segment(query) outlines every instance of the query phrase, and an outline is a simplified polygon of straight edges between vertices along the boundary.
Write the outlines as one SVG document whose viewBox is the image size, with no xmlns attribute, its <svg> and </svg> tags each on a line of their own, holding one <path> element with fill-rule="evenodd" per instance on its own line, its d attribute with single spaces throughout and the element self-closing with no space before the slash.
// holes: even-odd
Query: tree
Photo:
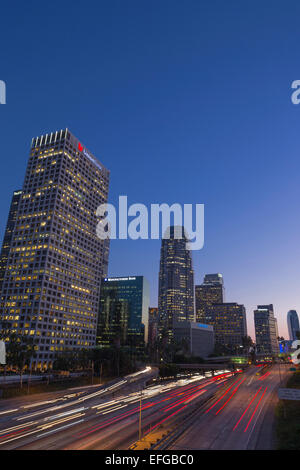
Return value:
<svg viewBox="0 0 300 470">
<path fill-rule="evenodd" d="M 125 375 L 135 370 L 135 360 L 132 356 L 133 352 L 133 348 L 129 346 L 120 347 L 112 346 L 105 348 L 101 347 L 97 347 L 91 350 L 91 357 L 94 363 L 96 373 L 100 373 L 101 369 L 103 375 L 108 377 Z"/>
<path fill-rule="evenodd" d="M 32 359 L 35 355 L 35 342 L 33 338 L 28 336 L 19 336 L 14 333 L 9 335 L 7 339 L 6 348 L 7 364 L 18 369 L 20 374 L 20 389 L 23 385 L 23 373 L 26 366 L 29 367 Z"/>
<path fill-rule="evenodd" d="M 69 371 L 74 369 L 72 368 L 76 368 L 77 364 L 76 355 L 71 351 L 64 351 L 62 352 L 57 354 L 54 361 L 53 365 L 53 369 L 59 371 Z"/>
<path fill-rule="evenodd" d="M 233 351 L 226 346 L 216 341 L 213 353 L 208 356 L 210 357 L 214 357 L 231 355 Z"/>
<path fill-rule="evenodd" d="M 250 347 L 253 347 L 253 341 L 251 337 L 246 335 L 242 337 L 242 343 L 244 350 L 245 348 L 247 352 L 249 351 Z"/>
<path fill-rule="evenodd" d="M 80 350 L 67 350 L 57 353 L 56 357 L 54 361 L 53 368 L 55 370 L 66 371 L 70 371 L 78 369 L 86 369 L 90 367 L 90 363 L 92 359 L 92 354 L 90 350 L 86 349 L 82 349 Z"/>
<path fill-rule="evenodd" d="M 168 377 L 172 377 L 176 378 L 177 374 L 181 372 L 180 371 L 179 367 L 175 364 L 161 364 L 159 367 L 159 376 L 162 378 Z"/>
</svg>

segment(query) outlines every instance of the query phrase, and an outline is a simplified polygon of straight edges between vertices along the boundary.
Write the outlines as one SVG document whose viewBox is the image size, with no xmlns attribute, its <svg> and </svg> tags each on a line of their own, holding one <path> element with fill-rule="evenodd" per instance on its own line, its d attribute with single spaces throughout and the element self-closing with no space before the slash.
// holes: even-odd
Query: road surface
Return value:
<svg viewBox="0 0 300 470">
<path fill-rule="evenodd" d="M 287 373 L 287 365 L 274 365 L 259 377 L 256 374 L 257 370 L 254 366 L 250 368 L 219 396 L 203 409 L 196 420 L 170 448 L 174 450 L 194 450 L 198 449 L 215 450 L 222 450 L 271 449 L 273 444 L 272 439 L 272 429 L 277 390 L 280 385 L 280 381 L 284 379 Z"/>
<path fill-rule="evenodd" d="M 227 371 L 212 377 L 205 377 L 197 375 L 184 380 L 170 382 L 150 387 L 145 390 L 141 391 L 145 378 L 143 374 L 129 385 L 125 383 L 123 388 L 119 390 L 118 394 L 114 393 L 114 387 L 110 390 L 96 387 L 92 390 L 78 394 L 74 392 L 62 397 L 55 397 L 44 402 L 33 402 L 17 408 L 7 406 L 0 410 L 0 449 L 100 449 L 127 449 L 139 438 L 139 423 L 140 411 L 142 416 L 142 432 L 145 433 L 158 426 L 167 419 L 171 418 L 201 396 L 216 391 L 226 380 L 231 380 L 233 374 Z M 114 385 L 120 387 L 121 380 Z"/>
<path fill-rule="evenodd" d="M 280 382 L 279 368 L 277 364 L 258 377 L 256 373 L 258 369 L 252 366 L 243 373 L 234 374 L 228 371 L 220 371 L 216 376 L 205 376 L 195 375 L 185 379 L 152 386 L 142 390 L 144 382 L 152 373 L 148 369 L 131 378 L 120 379 L 109 387 L 103 388 L 98 386 L 80 391 L 74 390 L 63 396 L 54 395 L 44 402 L 34 401 L 16 407 L 12 406 L 14 401 L 0 408 L 0 449 L 45 450 L 69 450 L 127 449 L 139 439 L 139 420 L 141 415 L 141 430 L 144 435 L 174 420 L 181 424 L 181 419 L 189 415 L 189 411 L 198 403 L 202 403 L 196 418 L 182 435 L 168 447 L 174 450 L 209 449 L 243 449 L 270 448 L 273 410 L 274 406 L 274 394 Z"/>
</svg>

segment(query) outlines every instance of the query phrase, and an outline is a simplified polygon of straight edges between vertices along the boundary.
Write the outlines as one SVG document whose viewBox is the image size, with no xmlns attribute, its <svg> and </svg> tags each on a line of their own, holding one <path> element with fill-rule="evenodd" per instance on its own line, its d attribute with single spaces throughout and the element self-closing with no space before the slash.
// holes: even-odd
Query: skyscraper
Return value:
<svg viewBox="0 0 300 470">
<path fill-rule="evenodd" d="M 206 306 L 206 312 L 205 323 L 213 326 L 215 338 L 215 342 L 223 346 L 233 353 L 237 353 L 241 351 L 241 346 L 243 346 L 243 337 L 247 335 L 246 311 L 244 306 L 236 303 L 221 303 L 219 304 L 214 304 Z"/>
<path fill-rule="evenodd" d="M 159 282 L 159 296 L 158 301 L 159 317 L 167 335 L 168 342 L 172 342 L 173 332 L 173 322 L 188 321 L 194 321 L 194 276 L 190 251 L 186 249 L 186 243 L 187 239 L 183 227 L 175 226 L 170 226 L 162 240 L 160 261 Z"/>
<path fill-rule="evenodd" d="M 12 200 L 10 208 L 6 227 L 0 256 L 0 291 L 1 293 L 3 278 L 6 270 L 8 259 L 10 249 L 14 230 L 16 221 L 19 204 L 21 197 L 22 191 L 15 191 L 13 194 Z"/>
<path fill-rule="evenodd" d="M 275 355 L 279 353 L 278 338 L 277 320 L 274 316 L 273 304 L 268 305 L 258 305 L 256 310 L 254 312 L 255 331 L 256 339 L 257 352 L 262 353 Z"/>
<path fill-rule="evenodd" d="M 61 351 L 93 347 L 95 343 L 101 278 L 107 274 L 108 254 L 108 244 L 96 236 L 97 221 L 96 210 L 100 204 L 107 202 L 109 182 L 109 171 L 66 129 L 37 137 L 33 139 L 10 247 L 7 264 L 3 278 L 1 297 L 1 314 L 2 330 L 6 330 L 34 338 L 37 346 L 37 353 L 34 365 L 39 368 L 51 365 L 57 353 Z"/>
<path fill-rule="evenodd" d="M 100 304 L 97 334 L 97 345 L 104 347 L 108 347 L 113 345 L 122 346 L 130 346 L 139 350 L 143 349 L 145 344 L 148 340 L 149 289 L 149 283 L 144 276 L 132 276 L 130 277 L 122 277 L 106 278 L 102 280 L 100 296 Z"/>
<path fill-rule="evenodd" d="M 224 302 L 224 291 L 223 278 L 221 274 L 206 274 L 203 283 L 195 286 L 195 295 L 196 317 L 196 321 L 199 322 L 207 323 L 206 318 L 207 315 L 206 312 L 207 307 L 212 305 L 216 303 L 220 304 Z"/>
<path fill-rule="evenodd" d="M 294 310 L 290 310 L 287 315 L 287 320 L 289 336 L 290 340 L 293 341 L 297 339 L 297 332 L 300 332 L 300 328 L 298 315 L 296 311 Z"/>
</svg>

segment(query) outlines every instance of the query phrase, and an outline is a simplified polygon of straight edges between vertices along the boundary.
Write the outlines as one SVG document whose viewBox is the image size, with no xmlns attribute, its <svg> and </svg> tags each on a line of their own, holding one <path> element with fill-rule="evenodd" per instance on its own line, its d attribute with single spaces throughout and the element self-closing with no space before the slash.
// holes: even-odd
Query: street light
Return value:
<svg viewBox="0 0 300 470">
<path fill-rule="evenodd" d="M 139 441 L 141 440 L 142 434 L 142 387 L 141 390 L 140 404 L 139 419 Z"/>
</svg>

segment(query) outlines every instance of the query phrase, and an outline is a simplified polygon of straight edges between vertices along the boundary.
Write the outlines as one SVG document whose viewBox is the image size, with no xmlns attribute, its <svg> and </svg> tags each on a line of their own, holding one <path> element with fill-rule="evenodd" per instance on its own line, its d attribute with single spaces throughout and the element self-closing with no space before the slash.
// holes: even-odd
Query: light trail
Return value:
<svg viewBox="0 0 300 470">
<path fill-rule="evenodd" d="M 221 400 L 234 386 L 236 384 L 241 380 L 239 379 L 233 384 L 232 384 L 218 400 L 209 408 L 205 411 L 205 415 L 207 413 L 218 404 Z"/>
<path fill-rule="evenodd" d="M 20 424 L 20 425 L 15 426 L 1 430 L 0 433 L 1 435 L 4 434 L 11 431 L 17 430 L 21 428 L 25 429 L 24 428 L 24 424 Z M 26 423 L 27 429 L 29 426 L 30 425 L 37 424 L 38 422 L 39 421 L 34 422 L 33 420 L 32 422 Z M 1 440 L 2 436 L 0 438 Z"/>
<path fill-rule="evenodd" d="M 216 416 L 221 411 L 232 398 L 234 396 L 238 389 L 246 379 L 243 379 L 237 386 L 234 390 L 233 392 L 227 400 L 222 406 L 216 413 Z"/>
<path fill-rule="evenodd" d="M 20 433 L 30 429 L 30 426 L 23 428 L 17 431 L 12 432 L 4 435 L 0 437 L 2 438 L 0 439 L 6 439 L 4 438 L 9 437 Z M 3 445 L 1 444 L 8 442 L 6 441 L 2 442 L 0 442 L 0 445 Z"/>
<path fill-rule="evenodd" d="M 102 413 L 103 415 L 108 414 L 112 412 L 116 411 L 125 407 L 127 407 L 126 403 L 125 405 L 120 406 L 113 408 L 110 410 L 98 413 L 96 414 L 98 414 Z"/>
<path fill-rule="evenodd" d="M 251 416 L 250 420 L 249 420 L 247 425 L 244 431 L 245 432 L 246 432 L 256 412 L 258 407 L 264 396 L 268 387 L 266 387 L 259 401 L 256 406 L 254 411 Z"/>
<path fill-rule="evenodd" d="M 102 388 L 77 399 L 73 398 L 79 394 L 70 394 L 60 398 L 29 404 L 17 409 L 2 411 L 0 414 L 6 414 L 28 410 L 30 414 L 23 416 L 17 416 L 11 419 L 19 421 L 27 420 L 27 422 L 0 431 L 0 445 L 8 444 L 16 440 L 23 438 L 25 439 L 30 436 L 45 430 L 52 429 L 36 436 L 35 439 L 41 438 L 49 434 L 57 433 L 66 428 L 75 425 L 84 421 L 85 410 L 93 410 L 96 415 L 103 415 L 116 412 L 124 408 L 129 407 L 141 400 L 141 392 L 135 392 L 107 402 L 85 407 L 83 406 L 74 408 L 57 414 L 39 418 L 35 421 L 28 421 L 33 417 L 39 416 L 47 413 L 49 414 L 67 407 L 73 407 L 78 404 L 88 400 L 100 398 L 103 402 L 102 394 L 115 389 L 121 386 L 129 381 L 123 379 L 105 389 Z M 213 377 L 209 378 L 203 376 L 197 375 L 184 379 L 166 384 L 160 384 L 149 388 L 143 391 L 143 400 L 142 411 L 155 407 L 164 402 L 175 400 L 175 402 L 164 409 L 164 413 L 170 411 L 184 403 L 184 406 L 167 416 L 160 422 L 155 425 L 154 428 L 164 421 L 171 418 L 182 410 L 194 399 L 207 391 L 206 387 L 211 384 L 218 382 L 222 383 L 234 374 L 226 371 L 221 371 Z M 133 406 L 133 408 L 125 411 L 88 428 L 79 432 L 78 436 L 85 436 L 130 417 L 139 413 L 140 406 Z M 29 410 L 35 407 L 52 404 L 58 401 L 62 401 L 72 399 L 72 401 L 38 410 Z M 161 399 L 151 401 L 156 395 L 165 394 Z M 202 382 L 194 385 L 193 382 Z M 160 412 L 158 408 L 154 413 Z M 141 370 L 138 374 L 145 372 Z M 63 426 L 57 427 L 63 423 Z M 65 425 L 69 421 L 71 422 Z"/>
<path fill-rule="evenodd" d="M 61 427 L 57 429 L 50 431 L 47 432 L 37 436 L 37 438 L 41 438 L 47 435 L 52 434 L 56 432 L 58 432 L 62 430 L 70 427 L 80 423 L 84 421 L 83 419 L 80 420 Z"/>
<path fill-rule="evenodd" d="M 155 429 L 158 426 L 175 415 L 181 411 L 188 406 L 186 405 L 183 406 L 183 407 L 176 411 L 172 414 L 168 416 L 162 420 L 152 427 L 151 426 L 151 430 Z"/>
<path fill-rule="evenodd" d="M 270 370 L 269 372 L 267 372 L 262 376 L 258 379 L 260 380 L 264 380 L 265 378 L 271 374 Z"/>
<path fill-rule="evenodd" d="M 53 420 L 67 416 L 86 410 L 86 408 L 82 407 L 80 408 L 74 409 L 66 412 L 55 415 L 48 417 L 44 418 L 44 421 Z"/>
<path fill-rule="evenodd" d="M 233 431 L 235 430 L 242 419 L 248 410 L 258 394 L 261 390 L 262 389 L 262 385 L 255 394 L 248 405 L 245 410 L 236 424 L 233 429 Z"/>
<path fill-rule="evenodd" d="M 166 412 L 180 405 L 180 404 L 185 403 L 187 404 L 198 396 L 199 396 L 206 392 L 207 391 L 206 389 L 195 393 L 190 396 L 185 397 L 181 400 L 180 400 L 174 404 L 162 410 L 164 412 Z"/>
<path fill-rule="evenodd" d="M 92 427 L 85 431 L 80 432 L 77 436 L 80 437 L 84 437 L 90 434 L 98 431 L 103 428 L 116 423 L 121 420 L 125 419 L 135 414 L 137 414 L 140 409 L 139 405 L 138 407 L 132 409 L 118 416 L 112 418 L 104 422 L 99 425 L 92 426 Z M 143 404 L 142 411 L 143 411 L 149 408 L 157 405 L 162 402 L 171 400 L 183 390 L 180 390 L 170 394 L 165 398 L 156 402 Z M 199 387 L 203 388 L 206 384 L 200 384 L 199 386 L 195 386 L 189 387 L 189 389 L 185 391 L 185 398 L 182 400 L 185 401 L 195 389 L 199 389 Z M 140 395 L 141 394 L 137 393 L 138 401 L 140 400 Z M 168 415 L 167 419 L 170 417 Z"/>
<path fill-rule="evenodd" d="M 12 413 L 18 411 L 18 409 L 12 409 L 14 410 L 9 410 L 1 412 L 0 411 L 0 415 L 7 414 L 8 413 Z"/>
</svg>

